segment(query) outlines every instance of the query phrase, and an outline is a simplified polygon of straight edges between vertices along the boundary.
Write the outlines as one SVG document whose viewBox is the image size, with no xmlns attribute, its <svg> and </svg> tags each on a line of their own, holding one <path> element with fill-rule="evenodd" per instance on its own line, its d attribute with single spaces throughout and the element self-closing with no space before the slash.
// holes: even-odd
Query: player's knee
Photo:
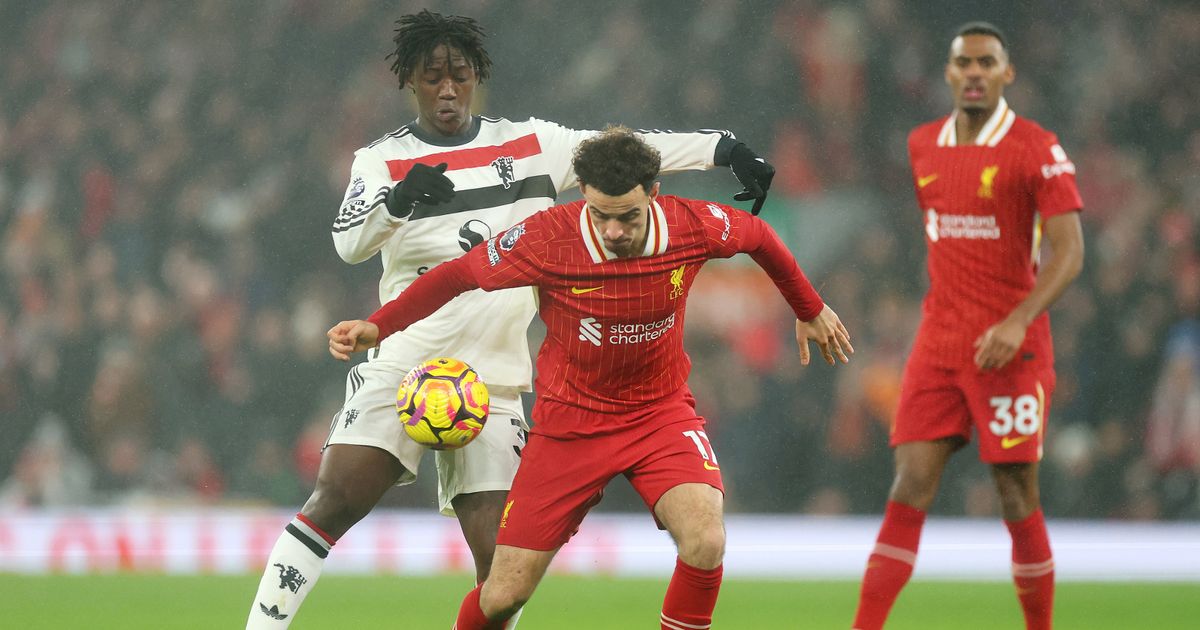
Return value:
<svg viewBox="0 0 1200 630">
<path fill-rule="evenodd" d="M 679 542 L 679 554 L 681 559 L 689 565 L 702 569 L 713 569 L 722 563 L 725 549 L 726 539 L 723 525 L 719 521 L 690 530 Z"/>
<path fill-rule="evenodd" d="M 485 583 L 480 595 L 480 604 L 483 611 L 490 619 L 508 618 L 524 606 L 532 595 L 535 584 L 510 580 L 495 580 Z"/>
<path fill-rule="evenodd" d="M 940 474 L 930 470 L 914 467 L 900 470 L 897 474 L 891 493 L 891 499 L 919 509 L 926 510 L 931 505 L 936 493 L 940 478 Z"/>
</svg>

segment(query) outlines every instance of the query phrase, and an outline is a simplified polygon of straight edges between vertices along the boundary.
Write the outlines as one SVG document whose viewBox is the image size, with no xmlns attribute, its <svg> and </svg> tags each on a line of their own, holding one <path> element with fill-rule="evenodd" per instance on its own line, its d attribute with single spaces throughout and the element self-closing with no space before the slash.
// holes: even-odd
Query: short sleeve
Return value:
<svg viewBox="0 0 1200 630">
<path fill-rule="evenodd" d="M 1035 206 L 1043 219 L 1048 217 L 1082 209 L 1082 201 L 1077 188 L 1075 175 L 1076 169 L 1054 134 L 1048 133 L 1039 138 L 1032 148 L 1032 160 L 1035 171 L 1032 177 Z"/>
</svg>

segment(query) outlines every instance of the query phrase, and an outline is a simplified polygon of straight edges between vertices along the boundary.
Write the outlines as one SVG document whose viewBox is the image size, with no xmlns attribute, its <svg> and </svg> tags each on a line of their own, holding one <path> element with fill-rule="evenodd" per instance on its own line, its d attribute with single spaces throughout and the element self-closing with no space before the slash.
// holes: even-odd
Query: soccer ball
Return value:
<svg viewBox="0 0 1200 630">
<path fill-rule="evenodd" d="M 481 432 L 489 413 L 489 396 L 487 388 L 474 369 L 464 362 L 453 358 L 442 357 L 427 361 L 410 370 L 399 386 L 396 405 L 400 421 L 407 435 L 420 444 L 436 450 L 450 450 L 460 448 L 470 442 Z"/>
</svg>

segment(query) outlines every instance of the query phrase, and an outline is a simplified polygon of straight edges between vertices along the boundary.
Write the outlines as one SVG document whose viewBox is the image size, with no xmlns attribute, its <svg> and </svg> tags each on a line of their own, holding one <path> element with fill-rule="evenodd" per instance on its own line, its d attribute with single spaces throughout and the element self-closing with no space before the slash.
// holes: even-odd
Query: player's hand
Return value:
<svg viewBox="0 0 1200 630">
<path fill-rule="evenodd" d="M 450 201 L 455 195 L 453 182 L 444 174 L 448 166 L 446 162 L 433 167 L 419 163 L 414 165 L 404 179 L 396 185 L 387 199 L 389 212 L 397 217 L 408 217 L 417 203 L 434 205 Z"/>
<path fill-rule="evenodd" d="M 849 363 L 848 354 L 853 354 L 854 350 L 850 342 L 849 333 L 835 312 L 826 304 L 816 318 L 808 322 L 797 320 L 796 327 L 796 337 L 800 352 L 801 365 L 810 364 L 809 340 L 817 343 L 826 362 L 831 365 L 836 365 L 835 357 L 843 363 Z"/>
<path fill-rule="evenodd" d="M 736 177 L 743 187 L 742 191 L 734 195 L 734 199 L 739 201 L 756 200 L 751 211 L 751 215 L 758 215 L 766 198 L 775 173 L 774 167 L 747 147 L 744 143 L 739 143 L 733 147 L 730 153 L 730 167 Z"/>
<path fill-rule="evenodd" d="M 343 361 L 348 361 L 350 354 L 374 347 L 378 340 L 379 330 L 376 324 L 363 320 L 350 320 L 340 322 L 327 331 L 327 336 L 329 340 L 329 351 L 333 357 Z"/>
<path fill-rule="evenodd" d="M 990 328 L 973 343 L 976 350 L 974 361 L 977 367 L 983 370 L 1001 369 L 1010 362 L 1023 343 L 1028 328 L 1024 323 L 1017 319 L 1009 317 Z"/>
</svg>

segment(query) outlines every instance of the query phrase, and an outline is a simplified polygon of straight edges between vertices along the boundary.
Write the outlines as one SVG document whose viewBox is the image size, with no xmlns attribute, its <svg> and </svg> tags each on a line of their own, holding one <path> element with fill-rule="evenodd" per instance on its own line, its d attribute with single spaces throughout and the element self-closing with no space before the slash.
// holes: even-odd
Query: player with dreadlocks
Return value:
<svg viewBox="0 0 1200 630">
<path fill-rule="evenodd" d="M 467 251 L 552 204 L 559 193 L 577 184 L 571 158 L 577 145 L 599 132 L 575 130 L 534 118 L 520 122 L 471 114 L 474 89 L 490 76 L 491 60 L 483 45 L 484 32 L 474 19 L 422 11 L 398 19 L 391 59 L 401 89 L 414 93 L 419 117 L 356 152 L 345 197 L 332 227 L 334 246 L 345 261 L 355 265 L 379 254 L 383 265 L 378 295 L 382 304 L 393 300 L 424 272 Z M 425 449 L 404 435 L 394 408 L 398 384 L 412 366 L 438 356 L 452 356 L 471 364 L 490 387 L 490 418 L 480 436 L 461 450 L 436 452 L 440 512 L 457 517 L 475 563 L 479 583 L 489 574 L 505 499 L 518 466 L 528 427 L 519 393 L 531 390 L 531 365 L 525 333 L 536 311 L 534 292 L 527 287 L 490 292 L 468 291 L 424 320 L 390 337 L 348 373 L 344 407 L 334 416 L 313 493 L 273 547 L 249 614 L 247 628 L 287 628 L 318 577 L 335 541 L 371 511 L 388 488 L 414 482 Z M 758 211 L 775 170 L 726 131 L 692 133 L 643 132 L 642 137 L 661 153 L 663 171 L 696 170 L 728 165 L 744 188 L 734 199 L 753 200 Z"/>
</svg>

